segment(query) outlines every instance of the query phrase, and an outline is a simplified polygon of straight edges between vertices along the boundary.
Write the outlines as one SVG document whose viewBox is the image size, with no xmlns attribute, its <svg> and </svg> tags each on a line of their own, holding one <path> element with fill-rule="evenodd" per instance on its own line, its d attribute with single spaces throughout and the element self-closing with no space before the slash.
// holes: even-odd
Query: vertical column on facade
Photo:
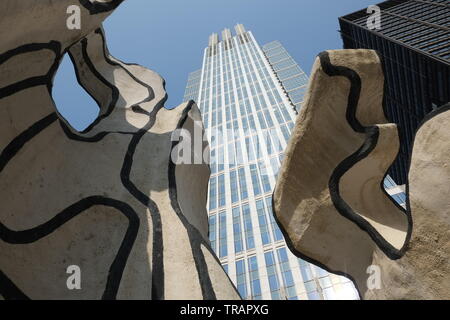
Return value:
<svg viewBox="0 0 450 320">
<path fill-rule="evenodd" d="M 276 133 L 276 137 L 277 141 L 274 143 L 281 143 L 282 151 L 287 147 L 287 142 L 282 133 L 280 125 L 274 113 L 273 108 L 278 108 L 279 101 L 274 97 L 277 106 L 272 106 L 270 98 L 268 97 L 268 93 L 264 90 L 261 91 L 265 99 L 269 106 L 268 110 L 274 124 L 274 129 L 268 128 L 267 133 L 272 141 L 273 139 L 271 132 Z M 260 64 L 262 61 L 266 61 L 266 57 L 258 52 L 260 51 L 255 51 L 259 46 L 256 41 L 251 35 L 252 43 L 251 49 L 247 42 L 245 46 L 248 52 L 248 55 L 258 81 L 263 88 L 262 80 L 257 68 L 256 63 Z M 271 175 L 270 180 L 272 186 L 276 185 L 276 172 L 272 171 L 273 174 Z M 280 90 L 279 85 L 277 79 L 271 78 L 274 83 L 278 92 Z M 257 57 L 259 53 L 259 61 L 255 62 L 251 53 L 253 51 Z M 287 105 L 283 99 L 284 107 L 289 110 L 290 102 Z M 278 169 L 280 166 L 279 159 L 275 159 L 278 164 Z M 267 68 L 267 66 L 264 66 L 270 73 L 271 68 Z M 272 163 L 268 163 L 272 169 L 273 169 Z M 284 96 L 279 94 L 281 98 Z M 281 153 L 278 150 L 277 154 Z"/>
<path fill-rule="evenodd" d="M 259 271 L 261 290 L 265 299 L 270 299 L 270 294 L 268 297 L 267 292 L 270 292 L 267 275 L 267 269 L 265 268 L 264 249 L 260 236 L 255 237 L 256 255 Z M 253 145 L 253 149 L 257 152 L 262 151 L 264 156 L 260 157 L 260 153 L 256 155 L 255 163 L 258 164 L 262 159 L 268 159 L 267 147 L 265 139 L 262 138 L 262 129 L 258 120 L 256 107 L 252 98 L 250 90 L 247 90 L 249 94 L 249 98 L 248 100 L 255 118 L 255 123 L 257 134 L 256 136 L 261 146 L 259 151 L 253 143 L 252 138 L 249 142 Z M 258 219 L 256 214 L 257 210 L 255 201 L 249 201 L 251 212 L 252 225 L 257 227 L 255 230 L 259 231 L 257 235 L 260 235 L 260 228 Z M 236 51 L 235 52 L 242 66 L 246 59 L 242 56 L 238 46 L 242 47 L 237 38 L 234 38 Z M 253 182 L 251 182 L 251 177 L 248 166 L 246 169 L 246 175 L 247 185 L 250 186 L 251 192 L 251 199 L 256 199 L 253 191 Z M 243 77 L 246 88 L 250 89 L 250 81 L 249 76 L 244 70 Z M 240 117 L 239 118 L 240 127 L 242 128 L 242 115 L 239 107 L 238 109 Z M 242 148 L 246 153 L 245 137 L 242 141 Z M 260 167 L 257 164 L 257 168 L 260 178 L 261 176 Z M 267 163 L 265 167 L 269 167 Z"/>
<path fill-rule="evenodd" d="M 219 43 L 218 55 L 219 63 L 219 73 L 220 81 L 219 79 L 220 89 L 220 112 L 222 112 L 222 123 L 221 125 L 223 137 L 223 157 L 225 169 L 224 171 L 225 179 L 226 197 L 227 224 L 229 227 L 227 231 L 228 255 L 227 259 L 229 267 L 229 274 L 231 278 L 236 284 L 236 267 L 235 263 L 236 259 L 236 255 L 234 243 L 233 220 L 232 209 L 233 205 L 231 197 L 232 190 L 231 189 L 230 168 L 229 163 L 234 160 L 229 158 L 229 151 L 228 149 L 229 145 L 227 127 L 227 122 L 225 96 L 225 84 L 224 86 L 225 78 L 224 76 L 225 72 L 225 55 L 226 53 L 224 40 L 225 42 L 228 38 L 228 34 L 225 29 L 222 35 L 222 42 Z"/>
<path fill-rule="evenodd" d="M 237 64 L 236 58 L 239 58 L 236 54 L 238 49 L 235 44 L 234 48 L 227 51 L 228 57 L 230 64 L 231 81 L 233 84 L 233 88 L 232 93 L 235 98 L 230 100 L 234 101 L 234 107 L 238 118 L 231 121 L 233 123 L 237 119 L 238 125 L 238 139 L 234 138 L 235 144 L 239 143 L 242 154 L 241 156 L 236 154 L 236 159 L 240 158 L 244 160 L 243 163 L 236 163 L 236 171 L 238 175 L 238 180 L 241 179 L 239 172 L 244 169 L 245 183 L 248 195 L 247 199 L 241 199 L 239 206 L 241 226 L 242 226 L 241 233 L 245 246 L 245 250 L 240 254 L 239 259 L 244 261 L 246 269 L 248 270 L 248 261 L 249 251 L 253 251 L 248 246 L 246 234 L 244 211 L 244 204 L 251 203 L 251 186 L 249 177 L 250 177 L 249 171 L 247 167 L 245 159 L 249 158 L 245 145 L 245 133 L 243 129 L 241 110 L 237 90 L 238 79 L 234 69 L 234 64 Z M 246 272 L 246 285 L 247 297 L 251 296 L 251 290 L 250 279 L 248 276 L 248 272 Z M 254 226 L 254 221 L 252 221 L 252 225 Z M 235 130 L 234 125 L 232 130 Z M 238 188 L 241 188 L 240 184 Z"/>
</svg>

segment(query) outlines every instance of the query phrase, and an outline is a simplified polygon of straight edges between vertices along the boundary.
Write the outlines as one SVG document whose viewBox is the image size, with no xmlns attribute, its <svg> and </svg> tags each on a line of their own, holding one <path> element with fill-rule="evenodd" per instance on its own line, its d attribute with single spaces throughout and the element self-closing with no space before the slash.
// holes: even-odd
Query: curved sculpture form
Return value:
<svg viewBox="0 0 450 320">
<path fill-rule="evenodd" d="M 448 276 L 448 265 L 437 266 L 437 272 L 426 274 L 421 272 L 421 263 L 426 264 L 424 257 L 414 252 L 414 246 L 425 233 L 413 233 L 413 223 L 412 214 L 423 215 L 421 206 L 414 207 L 414 196 L 410 196 L 412 210 L 402 208 L 384 190 L 383 183 L 389 168 L 397 156 L 399 148 L 399 139 L 396 125 L 388 123 L 383 111 L 384 76 L 379 57 L 376 52 L 369 50 L 338 50 L 321 53 L 313 68 L 308 93 L 289 144 L 274 194 L 274 209 L 275 215 L 291 249 L 297 255 L 330 271 L 352 278 L 362 298 L 448 298 L 450 294 L 449 281 L 441 278 L 446 283 L 441 291 L 431 284 L 438 280 L 433 276 L 439 271 L 446 271 Z M 441 226 L 448 233 L 448 200 L 444 197 L 437 201 L 434 212 L 447 222 Z M 381 288 L 371 288 L 368 271 L 374 266 L 380 271 Z M 410 185 L 427 194 L 418 179 L 411 179 Z M 448 263 L 449 249 L 448 238 L 441 243 Z M 438 244 L 428 243 L 429 252 L 437 251 Z M 447 167 L 439 178 L 446 180 L 450 176 Z M 449 138 L 449 132 L 443 129 L 439 132 L 444 140 Z M 411 174 L 420 175 L 420 170 L 416 169 L 413 159 Z M 448 163 L 448 154 L 436 158 Z M 448 184 L 433 182 L 448 191 Z M 414 267 L 401 267 L 403 263 L 418 264 Z M 420 143 L 414 150 L 419 153 L 422 147 Z M 431 225 L 420 219 L 424 227 Z M 443 213 L 438 208 L 446 209 Z M 422 277 L 416 278 L 419 273 Z"/>
<path fill-rule="evenodd" d="M 34 0 L 30 1 L 4 0 L 0 5 L 3 17 L 0 23 L 2 41 L 0 45 L 0 191 L 2 208 L 0 214 L 0 299 L 239 299 L 239 295 L 209 246 L 206 204 L 207 185 L 210 173 L 207 163 L 197 165 L 175 164 L 171 154 L 179 142 L 173 140 L 173 132 L 182 129 L 193 134 L 202 119 L 193 101 L 172 110 L 162 108 L 167 97 L 164 87 L 164 80 L 156 73 L 138 65 L 125 64 L 109 55 L 100 23 L 123 1 L 79 1 L 82 15 L 82 30 L 66 29 L 66 9 L 73 1 Z M 77 132 L 57 112 L 51 96 L 52 81 L 63 55 L 68 52 L 76 69 L 78 81 L 100 106 L 99 118 L 83 132 Z M 76 265 L 81 271 L 81 290 L 69 290 L 67 268 Z M 17 28 L 9 30 L 13 20 Z"/>
</svg>

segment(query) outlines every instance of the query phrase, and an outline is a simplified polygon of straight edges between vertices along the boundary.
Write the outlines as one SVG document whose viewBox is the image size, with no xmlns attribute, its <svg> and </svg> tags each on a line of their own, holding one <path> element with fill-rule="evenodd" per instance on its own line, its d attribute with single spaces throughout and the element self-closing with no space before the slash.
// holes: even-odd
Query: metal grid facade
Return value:
<svg viewBox="0 0 450 320">
<path fill-rule="evenodd" d="M 377 50 L 381 56 L 385 70 L 386 84 L 386 90 L 384 104 L 385 112 L 389 120 L 399 125 L 401 142 L 401 148 L 399 156 L 391 169 L 390 174 L 398 184 L 406 184 L 410 155 L 416 130 L 423 119 L 428 113 L 450 101 L 450 0 L 394 0 L 377 4 L 381 9 L 381 29 L 369 30 L 367 22 L 369 15 L 365 9 L 339 18 L 344 48 L 349 49 L 364 48 Z"/>
</svg>

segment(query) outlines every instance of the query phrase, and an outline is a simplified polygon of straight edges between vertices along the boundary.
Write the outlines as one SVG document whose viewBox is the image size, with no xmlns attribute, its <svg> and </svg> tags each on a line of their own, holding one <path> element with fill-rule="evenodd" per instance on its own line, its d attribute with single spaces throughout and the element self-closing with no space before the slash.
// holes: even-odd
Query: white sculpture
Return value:
<svg viewBox="0 0 450 320">
<path fill-rule="evenodd" d="M 448 126 L 450 119 L 449 107 L 443 107 L 431 115 L 417 132 L 409 175 L 407 211 L 399 205 L 384 191 L 383 183 L 390 166 L 396 158 L 399 148 L 399 139 L 396 125 L 387 122 L 382 108 L 384 77 L 380 59 L 374 50 L 336 50 L 322 53 L 316 61 L 311 75 L 308 93 L 289 144 L 274 194 L 274 212 L 292 251 L 299 256 L 328 270 L 351 278 L 364 299 L 450 299 L 450 200 L 450 133 Z"/>
<path fill-rule="evenodd" d="M 183 128 L 193 133 L 195 125 L 201 120 L 198 108 L 191 102 L 169 111 L 163 108 L 166 97 L 163 80 L 157 73 L 137 65 L 128 65 L 110 56 L 105 44 L 101 23 L 122 1 L 79 1 L 81 30 L 67 28 L 67 8 L 74 5 L 72 0 L 36 0 L 32 1 L 4 0 L 0 3 L 0 24 L 0 190 L 0 299 L 239 299 L 239 295 L 209 246 L 206 195 L 210 171 L 206 163 L 198 165 L 176 165 L 169 156 L 177 143 L 172 141 L 172 131 Z M 99 118 L 83 132 L 76 132 L 57 112 L 51 96 L 52 81 L 65 52 L 71 56 L 80 83 L 97 102 L 100 108 Z"/>
</svg>

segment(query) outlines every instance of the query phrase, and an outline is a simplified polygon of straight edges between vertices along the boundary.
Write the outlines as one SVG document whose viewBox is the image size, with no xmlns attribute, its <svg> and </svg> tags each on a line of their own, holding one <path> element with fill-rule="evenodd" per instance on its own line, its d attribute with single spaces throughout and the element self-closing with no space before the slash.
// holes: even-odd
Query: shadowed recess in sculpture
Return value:
<svg viewBox="0 0 450 320">
<path fill-rule="evenodd" d="M 332 64 L 328 52 L 324 52 L 319 57 L 322 69 L 329 77 L 340 76 L 346 77 L 350 83 L 350 88 L 346 110 L 346 120 L 354 131 L 365 135 L 363 145 L 336 167 L 330 179 L 329 186 L 332 201 L 340 213 L 355 222 L 360 227 L 368 232 L 376 243 L 392 258 L 399 258 L 406 247 L 411 228 L 406 211 L 391 198 L 385 191 L 383 183 L 389 168 L 396 158 L 399 148 L 399 139 L 396 124 L 388 124 L 384 115 L 371 115 L 371 110 L 383 110 L 380 99 L 383 95 L 384 78 L 382 76 L 381 64 L 378 64 L 378 70 L 374 70 L 381 75 L 374 74 L 363 80 L 369 82 L 375 82 L 374 86 L 379 88 L 377 93 L 367 99 L 360 96 L 368 93 L 372 88 L 363 81 L 362 77 L 356 71 L 344 66 Z M 370 68 L 378 63 L 378 58 L 373 51 L 373 61 L 366 62 Z M 341 57 L 333 57 L 336 62 L 343 62 Z M 365 122 L 371 126 L 364 126 L 361 121 Z M 366 92 L 362 92 L 364 85 Z"/>
</svg>

